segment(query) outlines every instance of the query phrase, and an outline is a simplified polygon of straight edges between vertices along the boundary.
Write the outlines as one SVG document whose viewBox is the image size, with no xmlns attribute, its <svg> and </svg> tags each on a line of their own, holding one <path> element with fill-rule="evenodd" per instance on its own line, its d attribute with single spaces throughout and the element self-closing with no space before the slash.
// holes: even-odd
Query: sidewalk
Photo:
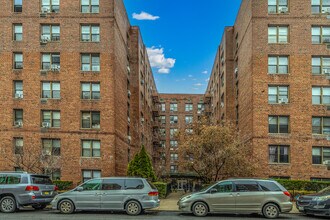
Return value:
<svg viewBox="0 0 330 220">
<path fill-rule="evenodd" d="M 174 192 L 176 193 L 172 193 L 165 199 L 161 199 L 160 205 L 161 206 L 153 210 L 166 211 L 179 211 L 178 208 L 177 203 L 181 196 L 182 197 L 184 194 L 184 192 Z M 294 203 L 292 211 L 291 210 L 290 214 L 296 214 L 300 212 L 296 209 L 295 204 Z"/>
</svg>

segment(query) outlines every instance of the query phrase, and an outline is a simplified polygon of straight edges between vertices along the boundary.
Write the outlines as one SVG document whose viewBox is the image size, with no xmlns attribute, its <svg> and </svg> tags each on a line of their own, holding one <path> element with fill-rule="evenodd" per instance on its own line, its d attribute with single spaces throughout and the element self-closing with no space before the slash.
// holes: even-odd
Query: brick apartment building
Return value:
<svg viewBox="0 0 330 220">
<path fill-rule="evenodd" d="M 56 179 L 80 181 L 99 176 L 112 176 L 125 175 L 128 162 L 143 142 L 152 154 L 152 117 L 153 94 L 157 92 L 143 42 L 138 28 L 130 26 L 122 0 L 45 1 L 27 0 L 15 0 L 9 1 L 1 0 L 2 7 L 0 33 L 0 71 L 1 111 L 2 119 L 0 123 L 1 151 L 0 170 L 26 169 L 34 166 L 33 172 L 47 171 Z M 41 161 L 41 170 L 37 166 L 36 161 Z"/>
<path fill-rule="evenodd" d="M 330 86 L 329 82 L 330 66 L 330 16 L 330 6 L 328 1 L 270 0 L 243 0 L 234 26 L 225 28 L 222 40 L 217 53 L 206 94 L 211 97 L 212 120 L 228 120 L 236 123 L 246 144 L 251 145 L 254 155 L 260 163 L 260 169 L 255 176 L 321 180 L 330 180 L 330 172 L 323 163 L 330 160 L 330 107 Z"/>
<path fill-rule="evenodd" d="M 330 40 L 329 7 L 326 1 L 272 0 L 243 0 L 234 26 L 226 27 L 215 60 L 207 90 L 204 95 L 181 94 L 158 94 L 147 54 L 139 29 L 130 25 L 122 0 L 110 0 L 54 1 L 16 0 L 8 1 L 0 0 L 2 7 L 0 34 L 0 86 L 2 119 L 0 123 L 0 170 L 27 169 L 37 161 L 42 161 L 38 172 L 47 171 L 55 178 L 79 182 L 93 177 L 125 175 L 128 162 L 143 144 L 153 157 L 156 169 L 175 177 L 184 171 L 177 164 L 180 157 L 177 152 L 178 144 L 174 134 L 178 131 L 191 132 L 185 127 L 205 111 L 211 112 L 212 121 L 220 123 L 223 119 L 236 123 L 244 141 L 251 146 L 261 168 L 255 176 L 300 179 L 330 179 L 330 173 L 322 163 L 330 158 L 330 145 L 328 136 L 330 132 L 330 87 L 329 83 L 330 59 L 329 44 Z"/>
</svg>

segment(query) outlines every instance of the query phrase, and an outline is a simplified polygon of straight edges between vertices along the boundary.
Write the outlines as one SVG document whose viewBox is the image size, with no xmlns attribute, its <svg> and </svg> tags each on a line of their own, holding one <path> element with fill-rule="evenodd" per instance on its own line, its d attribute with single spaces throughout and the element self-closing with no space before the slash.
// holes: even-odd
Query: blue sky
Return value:
<svg viewBox="0 0 330 220">
<path fill-rule="evenodd" d="M 218 45 L 219 45 L 225 26 L 231 26 L 234 24 L 241 0 L 124 0 L 128 15 L 131 25 L 136 25 L 140 27 L 143 39 L 145 44 L 148 49 L 151 63 L 154 66 L 153 71 L 157 87 L 159 93 L 204 93 L 206 89 Z"/>
</svg>

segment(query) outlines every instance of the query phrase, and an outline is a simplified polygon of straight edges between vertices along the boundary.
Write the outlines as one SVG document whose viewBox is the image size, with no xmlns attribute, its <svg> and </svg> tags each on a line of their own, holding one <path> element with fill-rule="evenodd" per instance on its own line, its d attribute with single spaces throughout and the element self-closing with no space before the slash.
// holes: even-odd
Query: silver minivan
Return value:
<svg viewBox="0 0 330 220">
<path fill-rule="evenodd" d="M 178 202 L 179 209 L 184 212 L 192 213 L 196 216 L 205 216 L 209 213 L 220 213 L 243 214 L 261 214 L 267 218 L 277 218 L 280 213 L 290 212 L 292 209 L 291 195 L 284 187 L 277 182 L 273 180 L 247 179 L 228 179 L 230 180 L 221 181 L 199 192 L 182 197 Z"/>
<path fill-rule="evenodd" d="M 157 188 L 143 178 L 111 177 L 109 178 L 98 178 L 89 180 L 72 190 L 58 195 L 54 199 L 51 204 L 53 209 L 58 210 L 62 213 L 67 214 L 73 213 L 74 211 L 85 210 L 125 210 L 128 215 L 139 215 L 144 210 L 158 207 L 160 203 L 158 196 L 158 192 Z"/>
</svg>

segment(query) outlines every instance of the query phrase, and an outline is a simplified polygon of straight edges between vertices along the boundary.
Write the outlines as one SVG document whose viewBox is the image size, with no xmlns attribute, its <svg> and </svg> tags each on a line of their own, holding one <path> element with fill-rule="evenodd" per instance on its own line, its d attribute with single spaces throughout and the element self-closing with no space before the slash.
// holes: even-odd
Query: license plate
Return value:
<svg viewBox="0 0 330 220">
<path fill-rule="evenodd" d="M 51 193 L 47 191 L 43 193 L 45 194 L 43 195 L 49 195 Z"/>
<path fill-rule="evenodd" d="M 304 207 L 298 207 L 299 211 L 304 211 Z"/>
</svg>

